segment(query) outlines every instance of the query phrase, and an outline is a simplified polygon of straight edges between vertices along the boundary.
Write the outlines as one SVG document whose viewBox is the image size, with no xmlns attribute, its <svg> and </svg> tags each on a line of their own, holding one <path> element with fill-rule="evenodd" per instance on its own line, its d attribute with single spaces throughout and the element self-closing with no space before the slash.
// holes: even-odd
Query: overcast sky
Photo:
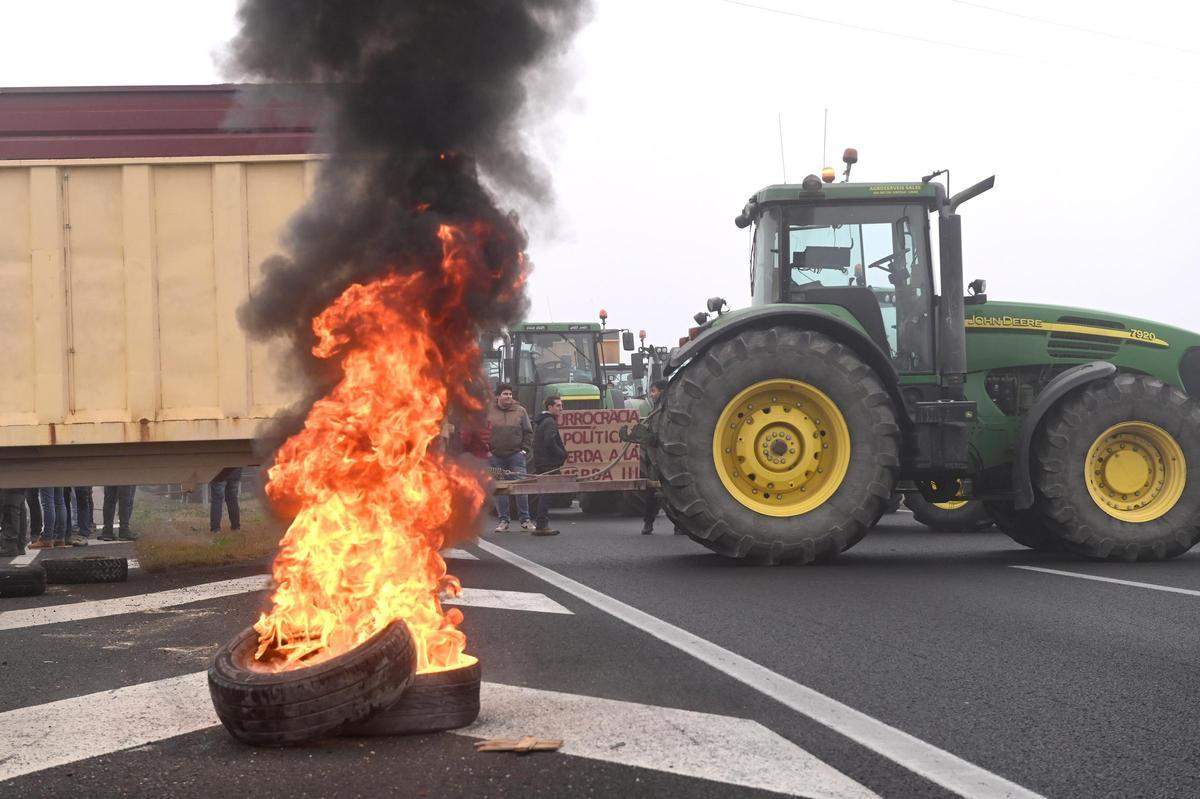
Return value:
<svg viewBox="0 0 1200 799">
<path fill-rule="evenodd" d="M 554 177 L 558 203 L 551 213 L 525 216 L 536 270 L 530 285 L 533 319 L 588 320 L 604 306 L 613 325 L 647 329 L 654 343 L 675 343 L 709 295 L 723 295 L 734 308 L 748 304 L 748 234 L 731 223 L 748 196 L 761 187 L 839 164 L 843 147 L 859 148 L 856 180 L 912 181 L 935 169 L 950 168 L 952 191 L 996 173 L 996 189 L 963 207 L 966 278 L 987 278 L 990 296 L 1109 309 L 1195 329 L 1200 244 L 1184 234 L 1196 224 L 1193 190 L 1199 183 L 1200 13 L 1187 4 L 1152 1 L 1083 3 L 1060 0 L 892 0 L 598 0 L 596 17 L 576 42 L 568 62 L 577 79 L 567 104 L 530 132 Z M 235 0 L 0 1 L 6 34 L 0 53 L 0 86 L 220 82 L 219 53 L 234 31 Z M 825 109 L 828 113 L 828 152 L 822 152 Z"/>
</svg>

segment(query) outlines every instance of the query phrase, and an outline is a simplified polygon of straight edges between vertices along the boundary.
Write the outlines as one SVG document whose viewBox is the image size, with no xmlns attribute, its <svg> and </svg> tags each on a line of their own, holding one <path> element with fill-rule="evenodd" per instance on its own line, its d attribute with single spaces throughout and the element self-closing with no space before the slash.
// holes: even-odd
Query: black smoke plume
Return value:
<svg viewBox="0 0 1200 799">
<path fill-rule="evenodd" d="M 241 324 L 255 337 L 289 336 L 296 352 L 293 367 L 310 379 L 310 397 L 272 433 L 281 437 L 299 428 L 309 404 L 324 393 L 336 376 L 328 372 L 334 365 L 311 358 L 311 320 L 350 285 L 390 273 L 439 268 L 441 249 L 436 232 L 442 223 L 459 226 L 480 220 L 491 233 L 478 244 L 485 257 L 476 289 L 454 315 L 454 323 L 490 331 L 520 318 L 525 309 L 523 292 L 502 291 L 518 281 L 526 237 L 515 215 L 504 210 L 488 187 L 536 203 L 550 200 L 549 181 L 522 144 L 522 123 L 544 110 L 526 88 L 535 81 L 545 86 L 576 31 L 590 15 L 590 0 L 244 0 L 238 13 L 241 28 L 232 46 L 233 68 L 246 78 L 278 84 L 302 84 L 327 96 L 333 110 L 323 140 L 330 157 L 322 170 L 312 199 L 291 223 L 285 242 L 288 253 L 264 263 L 264 278 L 240 313 Z"/>
</svg>

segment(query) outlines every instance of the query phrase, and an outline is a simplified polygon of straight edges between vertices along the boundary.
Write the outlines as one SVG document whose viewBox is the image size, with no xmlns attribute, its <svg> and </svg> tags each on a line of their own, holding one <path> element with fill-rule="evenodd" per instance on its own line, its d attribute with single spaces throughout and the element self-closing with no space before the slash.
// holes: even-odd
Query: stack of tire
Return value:
<svg viewBox="0 0 1200 799">
<path fill-rule="evenodd" d="M 416 674 L 416 648 L 405 622 L 396 620 L 352 651 L 309 667 L 273 672 L 257 667 L 254 658 L 259 635 L 251 626 L 223 646 L 216 654 L 208 672 L 210 694 L 219 719 L 232 736 L 243 743 L 266 746 L 289 746 L 334 735 L 361 736 L 427 733 L 459 728 L 470 724 L 478 717 L 481 670 L 478 662 L 452 670 Z"/>
<path fill-rule="evenodd" d="M 123 558 L 87 557 L 79 558 L 46 559 L 40 562 L 26 565 L 11 565 L 0 567 L 0 598 L 39 596 L 45 593 L 47 584 L 67 584 L 113 582 L 124 582 L 128 576 L 128 561 Z"/>
</svg>

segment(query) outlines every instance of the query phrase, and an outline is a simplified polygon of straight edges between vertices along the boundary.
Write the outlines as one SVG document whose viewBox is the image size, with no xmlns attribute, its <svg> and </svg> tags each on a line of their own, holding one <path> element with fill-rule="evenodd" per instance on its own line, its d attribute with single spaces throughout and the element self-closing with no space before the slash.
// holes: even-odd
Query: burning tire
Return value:
<svg viewBox="0 0 1200 799">
<path fill-rule="evenodd" d="M 46 582 L 54 584 L 66 584 L 120 582 L 126 581 L 128 577 L 128 561 L 123 558 L 112 558 L 96 556 L 77 558 L 47 559 L 42 561 Z"/>
<path fill-rule="evenodd" d="M 0 567 L 0 597 L 15 597 L 38 596 L 44 593 L 46 588 L 46 574 L 41 565 L 33 564 L 26 566 L 12 566 Z"/>
<path fill-rule="evenodd" d="M 687 365 L 670 384 L 656 430 L 659 446 L 654 459 L 664 494 L 678 522 L 694 540 L 723 555 L 772 563 L 825 561 L 856 544 L 879 517 L 894 491 L 899 463 L 900 432 L 892 402 L 875 372 L 848 348 L 817 332 L 782 327 L 744 331 L 727 339 Z"/>
<path fill-rule="evenodd" d="M 230 734 L 243 743 L 273 746 L 293 745 L 325 736 L 350 723 L 361 721 L 380 709 L 395 704 L 412 680 L 416 665 L 416 650 L 410 631 L 402 621 L 395 621 L 352 651 L 312 666 L 277 672 L 260 671 L 252 666 L 259 635 L 250 627 L 219 649 L 208 671 L 210 693 L 217 715 Z"/>
<path fill-rule="evenodd" d="M 1148 376 L 1123 373 L 1093 383 L 1061 400 L 1048 417 L 1037 440 L 1034 482 L 1039 494 L 1037 510 L 1047 516 L 1065 548 L 1088 557 L 1118 560 L 1162 560 L 1180 555 L 1200 541 L 1200 492 L 1187 481 L 1196 479 L 1196 465 L 1200 463 L 1200 404 L 1178 389 Z"/>
<path fill-rule="evenodd" d="M 480 712 L 481 665 L 477 661 L 471 665 L 451 670 L 416 675 L 408 688 L 395 704 L 377 711 L 364 721 L 349 725 L 339 733 L 354 736 L 368 736 L 427 733 L 461 728 L 474 722 Z"/>
</svg>

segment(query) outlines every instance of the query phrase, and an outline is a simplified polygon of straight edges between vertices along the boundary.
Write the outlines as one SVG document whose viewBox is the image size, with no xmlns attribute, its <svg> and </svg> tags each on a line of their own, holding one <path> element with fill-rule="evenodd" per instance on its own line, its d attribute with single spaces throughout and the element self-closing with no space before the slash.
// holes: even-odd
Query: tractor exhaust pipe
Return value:
<svg viewBox="0 0 1200 799">
<path fill-rule="evenodd" d="M 941 293 L 938 312 L 942 395 L 944 400 L 965 400 L 966 350 L 964 289 L 962 250 L 961 218 L 955 211 L 960 204 L 992 188 L 996 177 L 992 176 L 951 197 L 942 206 L 939 213 L 940 261 L 940 283 Z"/>
</svg>

